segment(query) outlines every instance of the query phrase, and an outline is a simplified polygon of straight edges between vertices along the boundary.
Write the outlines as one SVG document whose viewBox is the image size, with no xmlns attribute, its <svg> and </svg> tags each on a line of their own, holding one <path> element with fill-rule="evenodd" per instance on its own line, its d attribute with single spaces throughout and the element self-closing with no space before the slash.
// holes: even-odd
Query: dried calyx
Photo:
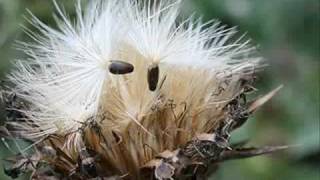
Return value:
<svg viewBox="0 0 320 180">
<path fill-rule="evenodd" d="M 17 178 L 22 174 L 28 172 L 32 172 L 32 178 L 37 179 L 46 178 L 59 179 L 63 177 L 68 177 L 70 179 L 92 179 L 96 178 L 111 179 L 150 179 L 154 178 L 159 179 L 205 179 L 210 174 L 214 172 L 211 168 L 216 168 L 219 163 L 228 160 L 246 158 L 270 153 L 288 148 L 287 146 L 274 146 L 258 148 L 250 147 L 245 147 L 246 142 L 232 145 L 229 141 L 231 132 L 245 123 L 251 114 L 259 107 L 269 100 L 282 87 L 279 87 L 266 95 L 248 103 L 245 98 L 247 92 L 244 91 L 233 100 L 226 104 L 223 110 L 226 115 L 224 120 L 221 120 L 215 128 L 206 133 L 197 134 L 189 141 L 184 144 L 179 144 L 177 149 L 168 149 L 160 152 L 147 144 L 146 143 L 141 151 L 150 151 L 153 158 L 144 162 L 138 167 L 128 167 L 128 171 L 124 172 L 115 165 L 102 153 L 112 150 L 116 151 L 126 143 L 131 140 L 124 137 L 118 132 L 112 131 L 112 143 L 103 133 L 102 126 L 93 119 L 88 119 L 78 131 L 62 136 L 53 134 L 34 144 L 34 153 L 31 155 L 19 154 L 13 158 L 5 159 L 12 164 L 10 168 L 5 168 L 4 173 L 13 178 Z M 16 107 L 25 104 L 17 99 L 14 94 L 4 93 L 4 101 L 7 106 L 7 120 L 11 121 L 13 120 L 20 121 L 22 116 Z M 66 148 L 67 138 L 79 136 L 81 142 L 79 147 Z M 1 126 L 0 133 L 2 137 L 9 138 L 13 137 L 7 127 Z M 124 156 L 130 152 L 123 152 L 123 158 L 133 158 Z M 248 88 L 248 85 L 244 85 L 244 89 Z M 123 149 L 125 151 L 129 149 Z"/>
</svg>

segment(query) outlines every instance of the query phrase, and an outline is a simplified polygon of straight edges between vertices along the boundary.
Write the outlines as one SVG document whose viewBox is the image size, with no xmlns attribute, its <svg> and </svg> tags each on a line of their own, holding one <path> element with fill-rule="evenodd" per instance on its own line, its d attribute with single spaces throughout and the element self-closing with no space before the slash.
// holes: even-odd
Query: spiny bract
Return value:
<svg viewBox="0 0 320 180">
<path fill-rule="evenodd" d="M 84 10 L 78 1 L 75 21 L 69 19 L 65 12 L 54 1 L 57 11 L 56 21 L 58 29 L 51 28 L 33 16 L 30 21 L 39 33 L 26 30 L 34 43 L 20 43 L 21 49 L 28 55 L 27 59 L 16 61 L 16 68 L 9 77 L 14 86 L 5 92 L 14 96 L 14 101 L 18 101 L 19 107 L 11 104 L 9 110 L 19 114 L 19 118 L 12 118 L 6 123 L 12 134 L 34 142 L 37 158 L 46 162 L 58 174 L 53 174 L 56 178 L 69 177 L 73 179 L 82 179 L 114 176 L 131 179 L 140 179 L 144 177 L 143 169 L 154 168 L 152 176 L 158 179 L 167 179 L 178 178 L 182 174 L 193 176 L 199 167 L 215 160 L 221 160 L 220 154 L 231 149 L 228 143 L 229 132 L 244 122 L 249 114 L 242 98 L 249 89 L 255 73 L 262 67 L 261 58 L 256 56 L 255 48 L 241 37 L 235 38 L 236 29 L 226 27 L 215 21 L 204 23 L 192 16 L 178 24 L 180 1 L 165 0 L 138 2 L 134 0 L 95 0 L 89 2 Z M 49 175 L 38 169 L 34 169 L 33 179 L 40 179 Z"/>
</svg>

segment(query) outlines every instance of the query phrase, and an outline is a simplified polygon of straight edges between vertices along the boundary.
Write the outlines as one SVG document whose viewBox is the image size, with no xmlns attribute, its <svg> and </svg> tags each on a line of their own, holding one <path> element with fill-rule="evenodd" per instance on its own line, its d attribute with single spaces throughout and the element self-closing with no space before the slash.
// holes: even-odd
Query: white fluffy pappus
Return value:
<svg viewBox="0 0 320 180">
<path fill-rule="evenodd" d="M 152 135 L 154 131 L 141 121 L 156 108 L 162 107 L 170 101 L 180 104 L 185 103 L 190 105 L 192 111 L 199 112 L 215 107 L 230 100 L 238 94 L 240 90 L 239 79 L 252 74 L 261 67 L 261 58 L 255 56 L 255 48 L 249 45 L 249 41 L 243 41 L 242 37 L 237 40 L 230 42 L 236 33 L 235 28 L 227 28 L 214 21 L 203 24 L 200 19 L 190 18 L 178 24 L 180 1 L 160 0 L 153 2 L 138 3 L 133 0 L 95 0 L 89 2 L 87 7 L 83 10 L 78 0 L 76 20 L 70 20 L 64 11 L 55 3 L 57 11 L 56 21 L 59 29 L 54 29 L 46 25 L 33 16 L 31 22 L 40 32 L 38 34 L 27 30 L 34 43 L 21 43 L 23 51 L 28 55 L 27 59 L 16 61 L 16 70 L 8 77 L 16 85 L 13 91 L 22 99 L 28 103 L 28 109 L 21 110 L 26 116 L 26 123 L 10 122 L 25 136 L 31 139 L 39 139 L 51 134 L 67 134 L 77 130 L 89 119 L 93 117 L 104 117 L 103 125 L 123 132 L 132 121 L 147 132 Z M 108 66 L 115 60 L 120 60 L 131 64 L 135 67 L 133 73 L 122 75 L 115 75 L 109 72 Z M 155 91 L 149 91 L 147 75 L 150 66 L 158 66 L 160 70 L 159 82 Z M 199 122 L 199 132 L 207 131 L 209 118 L 204 123 Z M 225 92 L 214 95 L 222 85 Z"/>
</svg>

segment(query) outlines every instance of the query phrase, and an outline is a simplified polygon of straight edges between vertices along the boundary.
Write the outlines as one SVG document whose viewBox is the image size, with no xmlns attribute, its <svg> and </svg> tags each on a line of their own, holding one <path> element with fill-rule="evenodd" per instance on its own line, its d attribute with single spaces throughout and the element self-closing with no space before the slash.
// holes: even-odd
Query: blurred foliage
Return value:
<svg viewBox="0 0 320 180">
<path fill-rule="evenodd" d="M 270 0 L 266 1 L 260 0 L 185 0 L 183 9 L 184 17 L 195 11 L 197 15 L 202 15 L 204 20 L 218 19 L 224 24 L 238 27 L 240 33 L 247 33 L 247 36 L 252 38 L 252 42 L 259 45 L 259 49 L 262 55 L 268 60 L 269 66 L 264 72 L 260 74 L 258 84 L 259 94 L 263 94 L 281 84 L 285 85 L 282 91 L 256 114 L 255 119 L 251 119 L 243 128 L 233 134 L 234 141 L 250 139 L 250 145 L 281 144 L 298 145 L 286 151 L 267 156 L 224 163 L 213 179 L 228 180 L 234 179 L 241 180 L 265 180 L 277 179 L 304 180 L 316 180 L 320 178 L 320 135 L 319 112 L 320 94 L 319 90 L 320 76 L 320 2 L 316 0 Z M 30 16 L 25 9 L 28 9 L 43 21 L 54 26 L 52 15 L 54 9 L 51 0 L 0 0 L 0 78 L 3 79 L 5 74 L 9 72 L 10 66 L 9 61 L 19 58 L 23 58 L 22 54 L 14 49 L 14 40 L 29 40 L 23 32 L 21 25 L 31 28 L 24 16 Z M 74 1 L 60 0 L 71 16 L 74 12 L 73 5 Z M 9 154 L 8 150 L 0 145 L 0 159 Z M 0 179 L 8 179 L 0 170 Z M 3 114 L 3 108 L 0 108 L 0 113 Z"/>
</svg>

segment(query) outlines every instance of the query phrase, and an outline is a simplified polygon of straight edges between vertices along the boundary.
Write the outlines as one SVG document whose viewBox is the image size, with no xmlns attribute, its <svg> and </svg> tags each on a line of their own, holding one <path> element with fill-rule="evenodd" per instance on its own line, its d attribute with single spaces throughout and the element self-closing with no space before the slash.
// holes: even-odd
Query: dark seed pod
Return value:
<svg viewBox="0 0 320 180">
<path fill-rule="evenodd" d="M 157 87 L 159 79 L 159 66 L 157 65 L 153 65 L 149 67 L 148 72 L 147 81 L 148 79 L 149 90 L 151 91 L 155 91 Z"/>
<path fill-rule="evenodd" d="M 135 67 L 131 64 L 123 61 L 115 60 L 113 60 L 109 66 L 109 69 L 110 73 L 118 75 L 127 74 L 133 72 L 134 68 Z"/>
</svg>

